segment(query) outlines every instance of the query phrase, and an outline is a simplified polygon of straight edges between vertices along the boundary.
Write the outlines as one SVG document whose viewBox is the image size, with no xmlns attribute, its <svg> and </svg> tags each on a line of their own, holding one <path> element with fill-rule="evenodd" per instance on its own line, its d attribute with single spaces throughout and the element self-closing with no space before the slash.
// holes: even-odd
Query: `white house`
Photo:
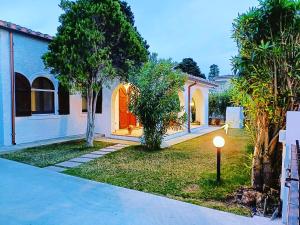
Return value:
<svg viewBox="0 0 300 225">
<path fill-rule="evenodd" d="M 47 51 L 47 47 L 52 37 L 17 25 L 0 20 L 0 146 L 9 146 L 11 145 L 84 134 L 86 127 L 86 103 L 84 98 L 79 94 L 69 95 L 59 84 L 58 80 L 45 69 L 41 56 Z M 130 140 L 135 139 L 142 135 L 142 128 L 138 123 L 134 115 L 128 112 L 127 101 L 128 84 L 122 84 L 118 81 L 114 81 L 109 88 L 103 87 L 101 95 L 97 104 L 96 127 L 95 133 L 106 137 Z M 218 86 L 204 79 L 189 76 L 184 92 L 179 93 L 181 103 L 185 110 L 190 116 L 186 128 L 180 131 L 169 131 L 170 136 L 182 135 L 200 127 L 208 126 L 208 97 L 209 89 Z M 131 133 L 128 128 L 129 126 L 134 129 Z"/>
<path fill-rule="evenodd" d="M 229 90 L 232 84 L 231 81 L 235 76 L 233 75 L 221 75 L 223 76 L 218 76 L 214 78 L 214 83 L 215 83 L 219 86 L 213 90 L 215 91 L 213 92 L 217 92 L 220 93 L 228 90 L 228 88 Z"/>
</svg>

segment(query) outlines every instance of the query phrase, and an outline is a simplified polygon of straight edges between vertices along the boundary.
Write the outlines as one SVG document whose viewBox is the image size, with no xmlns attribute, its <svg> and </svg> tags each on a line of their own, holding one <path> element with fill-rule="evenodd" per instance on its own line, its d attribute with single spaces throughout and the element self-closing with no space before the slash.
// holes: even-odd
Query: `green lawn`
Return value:
<svg viewBox="0 0 300 225">
<path fill-rule="evenodd" d="M 251 214 L 249 210 L 240 206 L 226 203 L 226 198 L 240 186 L 249 185 L 250 179 L 250 172 L 249 168 L 250 160 L 247 154 L 246 146 L 249 140 L 243 130 L 230 130 L 227 137 L 223 131 L 219 131 L 179 144 L 167 149 L 159 151 L 147 152 L 140 146 L 133 146 L 111 154 L 78 167 L 64 172 L 68 174 L 115 185 L 146 192 L 153 193 L 188 202 L 239 214 L 247 215 Z M 218 185 L 215 181 L 216 175 L 216 149 L 213 147 L 212 140 L 215 135 L 221 135 L 225 138 L 226 142 L 225 146 L 222 150 L 222 164 L 221 171 L 222 183 Z"/>
<path fill-rule="evenodd" d="M 26 149 L 21 151 L 5 154 L 0 155 L 0 157 L 28 164 L 39 167 L 44 167 L 48 166 L 74 158 L 90 152 L 98 150 L 112 144 L 108 143 L 100 142 L 95 142 L 93 148 L 89 148 L 85 146 L 85 142 L 81 140 L 73 141 L 55 144 Z"/>
</svg>

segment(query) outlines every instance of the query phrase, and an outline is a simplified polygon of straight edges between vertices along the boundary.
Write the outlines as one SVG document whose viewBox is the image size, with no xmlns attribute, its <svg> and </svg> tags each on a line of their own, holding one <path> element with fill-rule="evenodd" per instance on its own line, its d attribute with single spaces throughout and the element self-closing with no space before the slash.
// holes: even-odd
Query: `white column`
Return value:
<svg viewBox="0 0 300 225">
<path fill-rule="evenodd" d="M 201 124 L 208 125 L 209 123 L 209 89 L 207 88 L 202 88 L 203 100 L 203 123 Z"/>
<path fill-rule="evenodd" d="M 11 145 L 12 140 L 11 111 L 11 88 L 10 65 L 10 53 L 9 36 L 9 32 L 4 30 L 0 30 L 0 145 L 7 145 L 5 146 Z"/>
<path fill-rule="evenodd" d="M 188 125 L 188 116 L 191 116 L 189 115 L 188 114 L 188 107 L 191 107 L 189 106 L 188 97 L 188 86 L 190 85 L 186 84 L 184 86 L 184 92 L 183 90 L 184 98 L 184 110 L 187 116 L 187 121 L 186 121 L 184 126 L 184 130 L 187 131 Z"/>
</svg>

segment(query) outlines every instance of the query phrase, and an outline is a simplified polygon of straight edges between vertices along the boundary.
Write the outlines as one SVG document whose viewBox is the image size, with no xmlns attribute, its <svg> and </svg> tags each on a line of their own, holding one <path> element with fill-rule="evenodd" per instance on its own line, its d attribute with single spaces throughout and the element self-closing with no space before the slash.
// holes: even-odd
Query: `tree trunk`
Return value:
<svg viewBox="0 0 300 225">
<path fill-rule="evenodd" d="M 95 93 L 92 88 L 89 88 L 87 91 L 87 120 L 86 139 L 86 143 L 88 147 L 92 147 L 94 146 L 94 142 L 95 124 L 95 116 L 97 99 L 98 93 Z"/>
<path fill-rule="evenodd" d="M 268 114 L 264 111 L 257 110 L 257 114 L 256 127 L 257 131 L 255 147 L 253 158 L 252 167 L 252 184 L 253 188 L 259 191 L 262 191 L 265 183 L 264 170 L 265 172 L 264 166 L 265 166 L 264 162 L 265 156 L 268 152 L 269 138 L 269 127 Z M 268 170 L 269 171 L 270 170 L 266 169 L 266 174 Z"/>
<path fill-rule="evenodd" d="M 268 187 L 272 187 L 274 183 L 273 180 L 274 182 L 273 176 L 272 161 L 268 155 L 265 155 L 263 158 L 263 181 L 264 185 Z"/>
<path fill-rule="evenodd" d="M 254 154 L 252 162 L 252 168 L 251 179 L 252 187 L 257 190 L 261 191 L 263 186 L 262 167 L 263 169 L 262 160 L 260 154 L 261 151 L 260 151 L 259 147 L 255 147 Z"/>
</svg>

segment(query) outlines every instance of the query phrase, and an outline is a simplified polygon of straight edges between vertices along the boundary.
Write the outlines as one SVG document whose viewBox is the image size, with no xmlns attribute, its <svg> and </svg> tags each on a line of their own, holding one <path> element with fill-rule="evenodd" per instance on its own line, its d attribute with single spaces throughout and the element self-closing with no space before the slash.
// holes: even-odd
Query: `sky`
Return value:
<svg viewBox="0 0 300 225">
<path fill-rule="evenodd" d="M 175 61 L 179 62 L 184 58 L 193 58 L 198 64 L 202 72 L 208 74 L 210 65 L 215 64 L 219 66 L 221 75 L 231 74 L 231 65 L 230 60 L 232 56 L 236 55 L 237 51 L 236 45 L 231 37 L 233 20 L 241 13 L 246 12 L 249 8 L 258 5 L 258 0 L 152 0 L 127 0 L 133 11 L 135 16 L 136 25 L 139 31 L 146 40 L 150 46 L 150 51 L 158 53 L 160 58 L 171 58 Z M 58 5 L 60 0 L 0 0 L 0 19 L 14 23 L 46 34 L 55 35 L 58 24 L 59 26 L 58 17 L 62 12 Z"/>
</svg>

